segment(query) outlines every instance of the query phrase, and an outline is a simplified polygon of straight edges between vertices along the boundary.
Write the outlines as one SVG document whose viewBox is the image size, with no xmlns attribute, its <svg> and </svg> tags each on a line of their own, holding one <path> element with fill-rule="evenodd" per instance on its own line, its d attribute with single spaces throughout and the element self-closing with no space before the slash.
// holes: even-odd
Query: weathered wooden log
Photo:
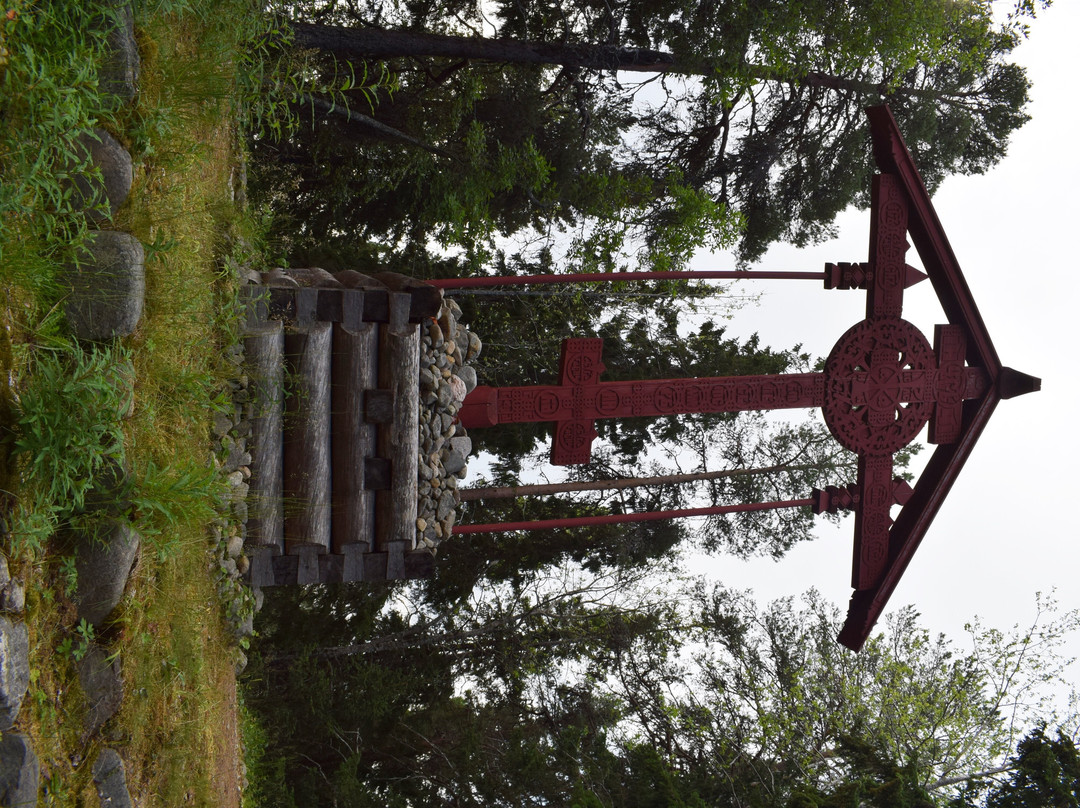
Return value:
<svg viewBox="0 0 1080 808">
<path fill-rule="evenodd" d="M 374 323 L 361 323 L 353 330 L 338 322 L 333 328 L 332 405 L 331 427 L 333 436 L 332 451 L 333 508 L 332 517 L 332 547 L 334 553 L 341 553 L 344 546 L 356 542 L 371 543 L 374 533 L 374 494 L 366 484 L 366 462 L 376 454 L 376 426 L 365 419 L 365 394 L 376 387 L 378 382 L 378 325 Z"/>
<path fill-rule="evenodd" d="M 419 326 L 409 322 L 411 294 L 393 291 L 389 294 L 390 310 L 390 323 L 380 326 L 379 387 L 390 391 L 394 404 L 393 421 L 378 426 L 378 455 L 391 461 L 391 489 L 376 492 L 376 550 L 384 551 L 394 542 L 403 542 L 404 550 L 412 550 L 415 545 L 417 506 L 417 478 L 419 403 Z"/>
<path fill-rule="evenodd" d="M 277 581 L 275 573 L 274 559 L 281 556 L 268 546 L 249 545 L 246 549 L 250 564 L 249 575 L 250 585 L 255 588 L 277 585 Z"/>
<path fill-rule="evenodd" d="M 377 279 L 354 270 L 343 270 L 334 274 L 335 280 L 343 286 L 347 288 L 366 290 L 384 290 L 388 287 Z"/>
<path fill-rule="evenodd" d="M 273 556 L 267 558 L 268 580 L 263 586 L 276 586 L 295 585 L 307 577 L 309 583 L 332 583 L 361 580 L 369 582 L 393 580 L 401 578 L 412 579 L 430 577 L 434 566 L 434 557 L 431 552 L 425 549 L 404 552 L 399 545 L 389 551 L 360 554 L 356 557 L 364 571 L 358 576 L 350 577 L 347 566 L 347 557 L 335 554 L 311 555 L 318 573 L 313 576 L 312 571 L 301 571 L 305 562 L 302 557 L 294 555 Z M 389 570 L 393 577 L 388 577 Z"/>
<path fill-rule="evenodd" d="M 301 585 L 321 583 L 320 572 L 320 557 L 323 547 L 313 544 L 294 545 L 289 554 L 297 558 L 296 584 Z"/>
<path fill-rule="evenodd" d="M 365 558 L 371 547 L 369 543 L 354 542 L 343 547 L 342 581 L 346 582 L 365 581 Z"/>
<path fill-rule="evenodd" d="M 283 442 L 284 492 L 285 502 L 284 527 L 286 552 L 293 554 L 305 552 L 304 547 L 317 547 L 321 553 L 329 550 L 331 541 L 331 404 L 332 324 L 314 323 L 305 328 L 287 328 L 285 338 L 286 378 L 287 387 Z"/>
<path fill-rule="evenodd" d="M 409 318 L 411 322 L 418 323 L 429 317 L 437 317 L 442 305 L 443 295 L 443 290 L 417 279 L 391 272 L 379 272 L 373 277 L 392 291 L 408 292 L 411 296 L 410 311 Z"/>
<path fill-rule="evenodd" d="M 302 287 L 336 287 L 340 285 L 331 272 L 321 268 L 309 267 L 311 268 L 287 268 L 278 270 L 286 276 L 294 280 Z"/>
<path fill-rule="evenodd" d="M 391 459 L 379 457 L 370 457 L 365 462 L 365 487 L 371 490 L 389 490 L 392 485 Z M 391 418 L 386 421 L 380 421 L 374 423 L 389 423 Z"/>
<path fill-rule="evenodd" d="M 244 340 L 249 398 L 245 415 L 251 426 L 251 436 L 248 444 L 252 456 L 251 477 L 249 481 L 247 535 L 248 544 L 271 547 L 276 554 L 284 551 L 283 512 L 282 504 L 283 484 L 282 432 L 284 370 L 283 366 L 284 338 L 282 323 L 277 320 L 257 324 L 257 331 L 250 324 Z"/>
<path fill-rule="evenodd" d="M 353 310 L 345 301 L 349 294 L 359 290 L 323 287 L 302 287 L 289 283 L 287 276 L 282 276 L 286 281 L 268 287 L 267 307 L 270 317 L 282 319 L 302 325 L 315 321 L 348 322 L 347 318 Z M 362 317 L 364 321 L 384 323 L 389 322 L 389 292 L 384 289 L 369 289 L 364 291 Z M 410 322 L 420 323 L 433 314 L 425 313 L 433 309 L 422 302 L 414 304 L 410 302 Z M 417 299 L 423 301 L 428 295 L 424 293 Z"/>
</svg>

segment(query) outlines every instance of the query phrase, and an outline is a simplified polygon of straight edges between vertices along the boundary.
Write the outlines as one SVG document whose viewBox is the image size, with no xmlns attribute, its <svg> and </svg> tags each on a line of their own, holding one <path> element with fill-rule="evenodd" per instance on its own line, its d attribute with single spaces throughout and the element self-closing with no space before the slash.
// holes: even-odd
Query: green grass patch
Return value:
<svg viewBox="0 0 1080 808">
<path fill-rule="evenodd" d="M 128 785 L 139 806 L 222 805 L 224 793 L 236 789 L 239 754 L 234 667 L 237 652 L 227 634 L 212 572 L 208 527 L 226 490 L 210 454 L 209 426 L 213 413 L 230 402 L 222 348 L 236 340 L 235 283 L 222 268 L 240 238 L 257 228 L 234 203 L 240 122 L 248 119 L 264 68 L 249 46 L 265 23 L 250 0 L 147 0 L 135 3 L 137 39 L 142 60 L 138 97 L 124 104 L 100 91 L 109 14 L 100 3 L 0 0 L 0 258 L 0 365 L 9 384 L 0 385 L 0 500 L 7 530 L 3 543 L 15 574 L 26 583 L 33 680 L 17 727 L 31 736 L 42 767 L 41 805 L 96 805 L 89 768 L 103 742 L 115 747 L 128 763 Z M 92 171 L 76 146 L 79 135 L 102 126 L 127 148 L 136 162 L 130 199 L 107 226 L 134 234 L 146 248 L 146 305 L 137 332 L 120 344 L 78 345 L 67 336 L 58 276 L 76 258 L 89 226 L 70 189 L 74 177 Z M 74 618 L 72 558 L 58 534 L 93 519 L 94 482 L 118 463 L 131 468 L 128 484 L 110 493 L 144 540 L 125 601 L 114 621 L 98 633 Z M 95 738 L 83 738 L 82 723 L 87 707 L 77 683 L 76 664 L 90 640 L 102 643 L 122 664 L 126 694 L 120 714 Z"/>
</svg>

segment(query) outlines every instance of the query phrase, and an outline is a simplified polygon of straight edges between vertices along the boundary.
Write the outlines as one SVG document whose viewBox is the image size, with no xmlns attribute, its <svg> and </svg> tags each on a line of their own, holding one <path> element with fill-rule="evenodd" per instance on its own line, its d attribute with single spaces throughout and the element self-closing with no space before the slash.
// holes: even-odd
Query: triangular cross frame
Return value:
<svg viewBox="0 0 1080 808">
<path fill-rule="evenodd" d="M 864 289 L 867 293 L 866 317 L 842 335 L 827 359 L 824 372 L 762 376 L 602 382 L 601 340 L 573 339 L 564 341 L 559 384 L 516 388 L 477 388 L 465 399 L 460 420 L 469 428 L 521 421 L 555 421 L 552 463 L 569 464 L 588 462 L 596 418 L 699 412 L 729 412 L 798 407 L 820 407 L 831 434 L 860 458 L 857 483 L 814 491 L 810 500 L 759 504 L 762 508 L 810 505 L 815 513 L 842 509 L 856 512 L 852 583 L 855 590 L 838 641 L 855 651 L 861 649 L 1000 400 L 1040 389 L 1040 380 L 1002 365 L 911 155 L 887 106 L 868 108 L 877 174 L 872 189 L 869 263 L 827 265 L 824 277 L 826 289 Z M 928 276 L 948 322 L 935 326 L 934 346 L 901 315 L 905 288 Z M 893 453 L 913 440 L 927 422 L 929 442 L 939 444 L 913 489 L 893 475 Z M 455 532 L 564 527 L 565 519 L 531 523 L 454 527 Z M 905 264 L 910 238 L 922 260 L 927 275 Z M 690 511 L 637 514 L 634 519 L 690 515 Z M 447 287 L 473 285 L 469 279 L 444 282 Z M 517 279 L 521 282 L 554 282 L 554 277 Z M 894 522 L 890 510 L 902 506 Z"/>
<path fill-rule="evenodd" d="M 854 591 L 839 641 L 853 650 L 860 650 L 896 587 L 1000 400 L 1040 389 L 1040 380 L 1003 366 L 910 153 L 888 106 L 868 108 L 875 161 L 881 173 L 894 176 L 909 202 L 908 231 L 949 323 L 965 330 L 967 364 L 983 369 L 988 381 L 982 394 L 964 401 L 959 432 L 955 439 L 937 447 L 889 531 L 889 557 L 881 580 L 871 588 Z"/>
</svg>

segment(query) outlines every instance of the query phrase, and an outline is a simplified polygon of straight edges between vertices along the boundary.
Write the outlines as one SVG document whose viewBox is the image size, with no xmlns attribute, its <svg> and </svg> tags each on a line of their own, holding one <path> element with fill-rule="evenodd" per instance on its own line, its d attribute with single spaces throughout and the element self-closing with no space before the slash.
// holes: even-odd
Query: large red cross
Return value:
<svg viewBox="0 0 1080 808">
<path fill-rule="evenodd" d="M 595 419 L 676 414 L 821 407 L 828 428 L 841 444 L 858 455 L 858 477 L 855 486 L 823 495 L 816 510 L 852 507 L 856 512 L 852 586 L 863 591 L 880 582 L 888 561 L 891 506 L 904 501 L 910 489 L 893 478 L 893 454 L 914 439 L 928 421 L 931 443 L 954 442 L 961 432 L 963 400 L 982 396 L 988 383 L 984 370 L 965 366 L 966 342 L 964 329 L 956 325 L 936 325 L 934 347 L 917 328 L 901 318 L 904 287 L 911 284 L 913 270 L 905 263 L 908 199 L 894 175 L 882 174 L 873 179 L 869 263 L 825 281 L 828 288 L 857 286 L 867 290 L 866 317 L 840 337 L 819 373 L 602 382 L 601 339 L 571 339 L 563 342 L 559 385 L 497 388 L 477 387 L 466 399 L 460 417 L 467 429 L 504 423 L 553 421 L 556 425 L 551 461 L 563 465 L 589 462 Z"/>
</svg>

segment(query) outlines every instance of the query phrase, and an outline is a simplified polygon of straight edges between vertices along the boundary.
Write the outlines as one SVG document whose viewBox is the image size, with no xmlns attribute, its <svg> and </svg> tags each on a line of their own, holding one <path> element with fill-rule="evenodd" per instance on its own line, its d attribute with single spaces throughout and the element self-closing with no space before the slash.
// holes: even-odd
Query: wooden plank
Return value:
<svg viewBox="0 0 1080 808">
<path fill-rule="evenodd" d="M 405 542 L 406 549 L 414 549 L 415 543 L 417 504 L 417 474 L 419 407 L 419 326 L 407 321 L 412 299 L 408 293 L 392 292 L 390 296 L 391 318 L 389 323 L 380 327 L 379 388 L 390 390 L 394 403 L 394 415 L 392 423 L 378 425 L 378 455 L 391 461 L 392 485 L 390 491 L 379 491 L 376 495 L 376 522 L 375 545 L 381 551 L 386 549 L 390 542 Z"/>
<path fill-rule="evenodd" d="M 344 287 L 348 289 L 363 290 L 363 306 L 362 319 L 367 322 L 375 322 L 384 323 L 389 321 L 388 291 L 385 285 L 376 279 L 353 270 L 345 270 L 336 273 L 335 278 Z"/>
<path fill-rule="evenodd" d="M 357 542 L 344 545 L 342 549 L 343 559 L 342 581 L 347 582 L 361 581 L 365 580 L 365 567 L 364 562 L 365 554 L 369 552 L 371 545 L 366 542 Z"/>
<path fill-rule="evenodd" d="M 283 492 L 285 499 L 284 529 L 286 552 L 301 552 L 302 546 L 313 545 L 328 551 L 331 543 L 331 487 L 330 384 L 332 353 L 332 326 L 328 323 L 314 323 L 307 329 L 291 328 L 286 330 L 285 341 L 287 389 L 283 435 Z"/>
<path fill-rule="evenodd" d="M 298 557 L 293 555 L 281 555 L 272 558 L 274 585 L 279 586 L 295 585 L 297 583 Z"/>
<path fill-rule="evenodd" d="M 359 330 L 364 322 L 364 291 L 351 289 L 320 288 L 318 292 L 318 300 L 316 306 L 316 318 L 320 321 L 338 323 L 353 331 Z"/>
<path fill-rule="evenodd" d="M 386 551 L 358 553 L 354 556 L 357 566 L 351 573 L 347 565 L 343 574 L 343 580 L 347 582 L 362 580 L 368 582 L 423 578 L 430 577 L 434 568 L 434 555 L 427 549 L 406 551 L 403 542 L 392 543 Z"/>
<path fill-rule="evenodd" d="M 271 321 L 264 324 L 260 331 L 248 334 L 244 339 L 245 359 L 249 381 L 249 399 L 245 415 L 251 426 L 252 433 L 248 444 L 252 457 L 252 475 L 249 482 L 247 535 L 247 543 L 273 547 L 277 553 L 284 551 L 284 536 L 282 503 L 283 483 L 282 430 L 284 373 L 284 335 L 281 321 Z"/>
<path fill-rule="evenodd" d="M 268 310 L 268 317 L 289 321 L 295 321 L 296 301 L 296 294 L 298 288 L 294 283 L 287 286 L 281 285 L 272 287 L 268 286 L 267 302 Z"/>
<path fill-rule="evenodd" d="M 267 302 L 268 316 L 296 323 L 302 321 L 311 322 L 325 314 L 329 322 L 344 322 L 355 315 L 345 309 L 345 296 L 337 289 L 309 289 L 300 301 L 301 289 L 294 285 L 269 288 Z M 351 305 L 362 306 L 362 320 L 366 322 L 389 323 L 389 294 L 385 289 L 365 290 L 360 298 L 353 297 Z"/>
<path fill-rule="evenodd" d="M 364 569 L 364 575 L 363 580 L 368 581 L 386 581 L 387 558 L 388 554 L 385 552 L 370 552 L 363 555 Z"/>
<path fill-rule="evenodd" d="M 327 553 L 318 557 L 319 569 L 319 579 L 321 583 L 339 583 L 343 581 L 344 556 L 336 553 Z"/>
<path fill-rule="evenodd" d="M 292 553 L 297 559 L 297 567 L 296 584 L 303 585 L 320 583 L 320 552 L 323 548 L 310 544 L 306 544 L 295 547 Z"/>
<path fill-rule="evenodd" d="M 361 541 L 371 541 L 373 536 L 375 499 L 365 480 L 367 459 L 376 454 L 376 427 L 365 419 L 365 391 L 376 386 L 378 373 L 378 325 L 373 323 L 363 323 L 354 331 L 339 323 L 333 325 L 333 357 L 331 377 L 332 483 L 332 552 L 339 553 L 345 544 Z"/>
<path fill-rule="evenodd" d="M 276 554 L 271 547 L 264 546 L 246 547 L 247 554 L 250 563 L 249 576 L 250 585 L 254 588 L 258 588 L 275 585 L 274 559 Z"/>
<path fill-rule="evenodd" d="M 306 329 L 315 323 L 317 318 L 317 307 L 319 290 L 314 288 L 301 288 L 294 291 L 295 306 L 293 315 L 295 325 L 300 328 Z"/>
</svg>

